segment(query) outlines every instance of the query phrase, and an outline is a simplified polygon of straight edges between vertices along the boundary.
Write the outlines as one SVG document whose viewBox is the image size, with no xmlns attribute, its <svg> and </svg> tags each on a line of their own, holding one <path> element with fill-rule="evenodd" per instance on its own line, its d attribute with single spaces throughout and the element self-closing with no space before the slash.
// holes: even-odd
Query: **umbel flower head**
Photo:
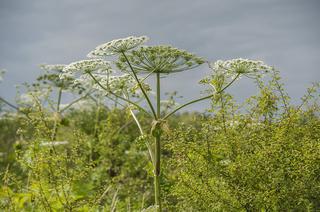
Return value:
<svg viewBox="0 0 320 212">
<path fill-rule="evenodd" d="M 240 79 L 240 77 L 245 76 L 251 78 L 258 79 L 267 73 L 271 72 L 273 69 L 272 67 L 265 64 L 264 62 L 260 61 L 245 59 L 240 58 L 236 59 L 228 60 L 225 61 L 219 60 L 213 63 L 209 63 L 209 67 L 214 71 L 210 76 L 205 78 L 200 81 L 200 83 L 205 84 L 210 84 L 217 91 L 223 89 L 223 87 L 237 79 Z"/>
<path fill-rule="evenodd" d="M 137 47 L 138 46 L 144 43 L 150 39 L 146 36 L 139 36 L 141 37 L 130 36 L 130 37 L 119 39 L 113 40 L 109 42 L 102 44 L 98 46 L 86 56 L 90 58 L 91 58 L 108 56 L 122 53 Z"/>
<path fill-rule="evenodd" d="M 106 88 L 110 89 L 113 93 L 115 93 L 119 95 L 124 95 L 128 96 L 130 94 L 134 96 L 135 97 L 139 97 L 140 93 L 136 82 L 132 76 L 128 74 L 124 74 L 122 75 L 105 77 L 100 79 L 100 84 L 101 84 Z M 142 83 L 143 88 L 149 92 L 150 88 L 146 83 Z M 98 85 L 96 84 L 95 83 L 94 88 L 101 91 L 105 91 Z"/>
<path fill-rule="evenodd" d="M 127 57 L 135 71 L 140 72 L 164 73 L 166 74 L 188 70 L 194 68 L 199 65 L 204 63 L 203 59 L 193 54 L 186 51 L 175 48 L 171 46 L 163 45 L 158 46 L 146 47 L 140 47 L 139 49 L 131 51 L 127 56 Z M 127 70 L 128 66 L 126 59 L 123 55 L 120 55 L 117 65 L 121 70 Z"/>
<path fill-rule="evenodd" d="M 112 69 L 110 63 L 101 59 L 92 59 L 88 60 L 83 60 L 74 62 L 64 67 L 61 74 L 59 75 L 60 79 L 64 80 L 67 79 L 72 79 L 72 87 L 77 88 L 81 88 L 80 90 L 81 94 L 84 90 L 90 90 L 94 84 L 95 83 L 92 78 L 88 73 L 92 74 L 97 80 L 101 80 L 100 79 L 108 76 L 112 71 Z"/>
<path fill-rule="evenodd" d="M 55 87 L 65 88 L 69 87 L 72 83 L 73 78 L 66 78 L 62 80 L 59 76 L 62 72 L 63 68 L 67 65 L 63 64 L 49 64 L 51 65 L 46 64 L 42 64 L 41 63 L 40 68 L 46 72 L 45 74 L 41 75 L 36 79 L 44 84 L 50 84 L 54 86 Z"/>
<path fill-rule="evenodd" d="M 116 93 L 120 93 L 124 91 L 127 91 L 135 87 L 136 83 L 134 79 L 128 74 L 123 74 L 125 75 L 115 76 L 111 76 L 109 79 L 110 90 L 111 90 Z"/>
<path fill-rule="evenodd" d="M 64 64 L 42 64 L 41 63 L 40 68 L 47 71 L 54 71 L 61 72 L 66 65 Z"/>
<path fill-rule="evenodd" d="M 219 60 L 214 63 L 210 63 L 209 65 L 212 70 L 217 73 L 220 73 L 225 74 L 231 76 L 237 75 L 237 74 L 246 76 L 250 78 L 259 78 L 263 76 L 263 75 L 272 71 L 274 69 L 270 66 L 266 65 L 263 61 L 253 60 L 239 58 L 237 59 L 227 60 L 225 61 Z"/>
<path fill-rule="evenodd" d="M 70 64 L 63 68 L 61 75 L 60 73 L 60 78 L 70 77 L 74 75 L 77 72 L 84 73 L 98 71 L 101 73 L 110 73 L 112 70 L 110 63 L 101 59 L 91 59 L 87 60 L 83 60 L 74 62 Z"/>
</svg>

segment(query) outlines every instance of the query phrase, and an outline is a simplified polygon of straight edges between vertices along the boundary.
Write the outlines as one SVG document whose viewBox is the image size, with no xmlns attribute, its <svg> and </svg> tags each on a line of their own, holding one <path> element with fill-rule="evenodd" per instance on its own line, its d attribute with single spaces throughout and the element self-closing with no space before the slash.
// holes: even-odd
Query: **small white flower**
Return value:
<svg viewBox="0 0 320 212">
<path fill-rule="evenodd" d="M 87 55 L 87 57 L 92 58 L 99 57 L 108 56 L 121 53 L 132 49 L 144 43 L 150 39 L 146 36 L 139 36 L 141 37 L 130 36 L 130 37 L 119 39 L 113 40 L 109 42 L 102 44 L 98 46 L 92 51 Z"/>
<path fill-rule="evenodd" d="M 220 164 L 225 166 L 229 165 L 232 161 L 229 159 L 224 159 L 220 161 Z"/>
<path fill-rule="evenodd" d="M 44 141 L 40 143 L 40 146 L 55 146 L 66 145 L 70 143 L 67 141 L 54 141 L 46 142 Z"/>
</svg>

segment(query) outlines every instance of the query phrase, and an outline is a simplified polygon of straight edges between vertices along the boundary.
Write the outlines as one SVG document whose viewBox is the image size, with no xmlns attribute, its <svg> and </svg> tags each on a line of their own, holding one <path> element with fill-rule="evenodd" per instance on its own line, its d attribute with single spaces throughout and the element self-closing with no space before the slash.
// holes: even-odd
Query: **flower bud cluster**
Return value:
<svg viewBox="0 0 320 212">
<path fill-rule="evenodd" d="M 199 65 L 204 63 L 203 59 L 197 56 L 186 51 L 175 48 L 171 46 L 160 45 L 158 46 L 154 46 L 140 47 L 139 49 L 131 51 L 127 56 L 127 57 L 134 69 L 139 72 L 167 73 L 178 72 L 194 68 Z M 117 65 L 119 69 L 124 70 L 128 69 L 128 65 L 126 59 L 123 55 L 120 55 Z"/>
</svg>

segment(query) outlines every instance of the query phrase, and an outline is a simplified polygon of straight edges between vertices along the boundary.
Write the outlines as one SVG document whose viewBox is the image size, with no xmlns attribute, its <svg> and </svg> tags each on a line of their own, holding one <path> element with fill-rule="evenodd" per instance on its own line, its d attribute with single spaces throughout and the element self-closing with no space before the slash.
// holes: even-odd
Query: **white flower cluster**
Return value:
<svg viewBox="0 0 320 212">
<path fill-rule="evenodd" d="M 115 92 L 121 92 L 126 91 L 135 87 L 136 85 L 136 83 L 132 76 L 128 75 L 129 74 L 126 74 L 118 76 L 113 76 L 109 78 L 110 89 Z"/>
<path fill-rule="evenodd" d="M 89 90 L 93 88 L 93 86 L 95 83 L 91 76 L 86 74 L 82 74 L 84 75 L 80 75 L 78 78 L 74 79 L 74 80 L 73 84 L 76 85 L 81 85 L 81 87 L 83 87 Z M 94 74 L 92 75 L 98 80 L 100 80 L 100 75 Z"/>
<path fill-rule="evenodd" d="M 57 71 L 61 72 L 66 65 L 64 64 L 42 64 L 41 63 L 40 68 L 47 71 Z"/>
<path fill-rule="evenodd" d="M 40 143 L 40 146 L 46 147 L 49 146 L 57 146 L 66 145 L 70 143 L 67 141 L 54 141 L 46 142 L 48 141 L 44 141 Z"/>
<path fill-rule="evenodd" d="M 122 95 L 131 89 L 133 89 L 136 85 L 136 83 L 132 76 L 131 76 L 127 74 L 123 74 L 125 75 L 114 76 L 110 76 L 106 78 L 100 78 L 100 84 L 104 86 L 105 88 L 109 89 L 114 93 L 119 94 L 117 95 Z M 95 88 L 98 90 L 102 91 L 103 90 L 99 85 L 95 84 L 94 87 Z"/>
<path fill-rule="evenodd" d="M 87 57 L 92 58 L 99 57 L 108 56 L 121 53 L 127 51 L 136 47 L 144 43 L 150 39 L 146 36 L 139 36 L 141 37 L 130 36 L 130 37 L 119 39 L 113 40 L 109 42 L 102 44 L 98 46 L 92 51 L 87 55 Z"/>
<path fill-rule="evenodd" d="M 63 67 L 63 72 L 67 72 L 65 73 L 72 72 L 79 72 L 77 71 L 84 72 L 90 72 L 98 70 L 111 70 L 111 68 L 110 63 L 101 59 L 90 59 L 88 60 L 83 60 L 74 62 L 68 65 L 64 68 Z"/>
<path fill-rule="evenodd" d="M 61 74 L 60 73 L 60 78 L 64 79 L 65 78 L 71 77 L 75 75 L 75 73 L 79 72 L 83 74 L 87 72 L 90 72 L 99 71 L 100 73 L 105 72 L 103 73 L 108 73 L 112 72 L 112 68 L 111 67 L 110 62 L 105 61 L 101 59 L 90 59 L 88 60 L 83 60 L 74 62 L 64 67 Z"/>
<path fill-rule="evenodd" d="M 214 71 L 210 76 L 205 78 L 199 82 L 203 84 L 208 84 L 214 88 L 215 92 L 221 90 L 226 86 L 234 81 L 240 79 L 243 75 L 249 78 L 258 79 L 265 75 L 265 74 L 270 72 L 274 69 L 272 67 L 265 64 L 264 62 L 260 61 L 245 59 L 240 58 L 236 59 L 228 60 L 225 61 L 219 60 L 215 62 L 209 63 L 209 67 Z"/>
<path fill-rule="evenodd" d="M 227 60 L 225 61 L 219 60 L 213 63 L 209 64 L 210 68 L 217 74 L 223 74 L 227 76 L 231 76 L 232 77 L 239 74 L 239 75 L 243 75 L 252 78 L 259 78 L 263 76 L 263 74 L 265 74 L 270 72 L 274 69 L 272 67 L 267 65 L 262 61 L 252 60 L 239 58 L 237 59 Z"/>
</svg>

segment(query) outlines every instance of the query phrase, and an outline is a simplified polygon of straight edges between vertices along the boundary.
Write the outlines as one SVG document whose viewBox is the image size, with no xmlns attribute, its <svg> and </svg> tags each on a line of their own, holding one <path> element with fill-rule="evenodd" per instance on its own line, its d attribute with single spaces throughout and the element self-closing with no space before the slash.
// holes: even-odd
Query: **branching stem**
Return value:
<svg viewBox="0 0 320 212">
<path fill-rule="evenodd" d="M 102 85 L 92 74 L 93 73 L 87 72 L 96 83 L 103 89 L 109 93 L 122 100 L 132 105 L 133 105 L 145 113 L 150 116 L 150 113 L 149 113 L 143 108 L 139 105 L 131 101 L 116 94 L 109 89 Z"/>
<path fill-rule="evenodd" d="M 164 120 L 168 118 L 175 113 L 181 109 L 187 106 L 201 101 L 204 100 L 211 98 L 215 95 L 219 94 L 223 92 L 225 90 L 230 86 L 231 86 L 236 79 L 240 76 L 240 74 L 236 74 L 238 75 L 229 83 L 222 89 L 221 90 L 207 96 L 197 99 L 191 101 L 182 105 L 175 109 L 171 112 L 165 116 L 164 115 Z"/>
</svg>

